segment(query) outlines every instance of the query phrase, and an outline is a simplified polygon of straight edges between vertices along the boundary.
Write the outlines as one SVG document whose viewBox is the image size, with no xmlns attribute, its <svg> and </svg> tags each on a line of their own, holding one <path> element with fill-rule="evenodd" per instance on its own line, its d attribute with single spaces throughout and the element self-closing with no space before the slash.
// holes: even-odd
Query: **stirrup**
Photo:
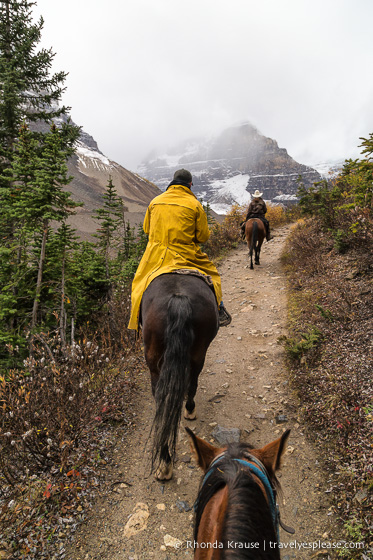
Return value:
<svg viewBox="0 0 373 560">
<path fill-rule="evenodd" d="M 231 315 L 228 312 L 225 308 L 219 308 L 219 327 L 223 326 L 227 326 L 231 323 L 232 319 Z"/>
</svg>

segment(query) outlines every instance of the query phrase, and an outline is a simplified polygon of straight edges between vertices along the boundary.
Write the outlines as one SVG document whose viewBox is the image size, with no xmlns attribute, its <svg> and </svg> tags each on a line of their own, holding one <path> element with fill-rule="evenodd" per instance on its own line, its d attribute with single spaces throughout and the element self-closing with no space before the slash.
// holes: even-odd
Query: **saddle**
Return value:
<svg viewBox="0 0 373 560">
<path fill-rule="evenodd" d="M 261 219 L 262 221 L 265 225 L 269 223 L 267 219 L 261 214 L 250 214 L 250 215 L 246 217 L 245 223 L 250 219 L 254 218 Z"/>
<path fill-rule="evenodd" d="M 205 281 L 210 288 L 214 290 L 213 286 L 213 282 L 211 276 L 203 274 L 203 273 L 196 269 L 179 269 L 172 271 L 171 274 L 179 274 L 196 276 L 196 277 L 200 278 Z"/>
</svg>

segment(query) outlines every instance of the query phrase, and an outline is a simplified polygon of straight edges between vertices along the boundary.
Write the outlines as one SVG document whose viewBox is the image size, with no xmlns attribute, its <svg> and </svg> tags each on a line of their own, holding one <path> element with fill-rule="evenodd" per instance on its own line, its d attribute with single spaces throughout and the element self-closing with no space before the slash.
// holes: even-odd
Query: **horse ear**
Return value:
<svg viewBox="0 0 373 560">
<path fill-rule="evenodd" d="M 222 449 L 213 446 L 204 440 L 195 435 L 187 426 L 185 429 L 189 437 L 191 450 L 195 457 L 199 465 L 204 472 L 206 472 L 213 459 L 222 452 Z"/>
<path fill-rule="evenodd" d="M 281 437 L 260 449 L 256 450 L 259 457 L 261 461 L 266 468 L 269 472 L 274 474 L 281 466 L 281 460 L 285 452 L 288 438 L 290 433 L 290 428 L 283 433 Z"/>
</svg>

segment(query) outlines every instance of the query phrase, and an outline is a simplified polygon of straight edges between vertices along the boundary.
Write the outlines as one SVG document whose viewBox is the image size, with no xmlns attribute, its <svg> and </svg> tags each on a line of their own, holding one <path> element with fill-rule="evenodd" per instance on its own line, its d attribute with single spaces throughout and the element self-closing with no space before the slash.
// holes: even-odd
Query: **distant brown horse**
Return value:
<svg viewBox="0 0 373 560">
<path fill-rule="evenodd" d="M 264 224 L 260 218 L 252 218 L 247 220 L 245 226 L 245 233 L 247 244 L 249 249 L 250 263 L 250 269 L 254 269 L 253 262 L 253 251 L 255 251 L 255 264 L 258 265 L 260 264 L 260 254 L 261 248 L 263 241 L 266 236 L 266 230 Z"/>
<path fill-rule="evenodd" d="M 275 473 L 280 467 L 281 459 L 285 451 L 290 430 L 286 431 L 281 437 L 260 449 L 254 449 L 244 443 L 231 444 L 226 447 L 217 448 L 197 436 L 187 427 L 192 449 L 204 474 L 195 506 L 194 560 L 250 559 L 265 560 L 280 560 L 279 541 L 279 525 L 290 533 L 294 533 L 294 529 L 285 526 L 280 520 L 276 497 L 276 489 L 279 485 Z"/>
<path fill-rule="evenodd" d="M 207 350 L 219 329 L 218 308 L 214 292 L 204 280 L 195 276 L 171 273 L 161 275 L 154 279 L 144 293 L 141 306 L 141 318 L 146 362 L 150 370 L 152 391 L 156 404 L 156 410 L 153 427 L 152 470 L 157 467 L 156 474 L 157 480 L 167 480 L 172 477 L 173 465 L 177 437 L 184 399 L 186 396 L 185 418 L 191 420 L 196 419 L 194 398 L 196 393 L 199 375 L 203 367 Z"/>
</svg>

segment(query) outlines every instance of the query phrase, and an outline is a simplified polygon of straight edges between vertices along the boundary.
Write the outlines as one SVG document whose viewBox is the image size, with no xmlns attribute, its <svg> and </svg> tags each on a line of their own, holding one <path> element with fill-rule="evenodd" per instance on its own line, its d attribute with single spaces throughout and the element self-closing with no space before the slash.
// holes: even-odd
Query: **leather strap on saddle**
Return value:
<svg viewBox="0 0 373 560">
<path fill-rule="evenodd" d="M 286 524 L 282 522 L 279 512 L 278 513 L 278 521 L 282 529 L 289 533 L 289 534 L 293 534 L 295 533 L 295 529 L 291 527 L 286 525 Z"/>
<path fill-rule="evenodd" d="M 210 275 L 206 275 L 196 269 L 178 269 L 171 271 L 172 274 L 176 274 L 189 275 L 195 276 L 205 281 L 209 287 L 213 289 L 213 283 L 212 279 Z"/>
</svg>

